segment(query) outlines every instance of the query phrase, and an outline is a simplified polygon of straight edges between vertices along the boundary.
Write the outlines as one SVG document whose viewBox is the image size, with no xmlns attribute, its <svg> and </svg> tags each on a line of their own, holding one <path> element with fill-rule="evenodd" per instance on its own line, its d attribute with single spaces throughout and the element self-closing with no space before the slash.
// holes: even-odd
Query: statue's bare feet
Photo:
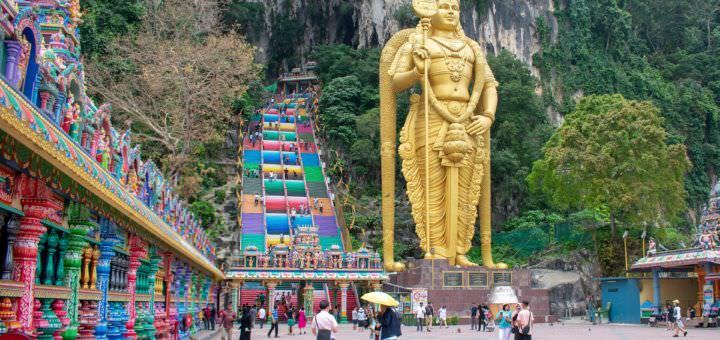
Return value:
<svg viewBox="0 0 720 340">
<path fill-rule="evenodd" d="M 471 261 L 464 255 L 457 255 L 456 258 L 456 265 L 463 267 L 469 267 L 478 266 L 478 264 Z"/>
<path fill-rule="evenodd" d="M 424 255 L 424 259 L 433 260 L 433 259 L 436 260 L 445 259 L 445 257 L 437 254 L 433 254 L 427 253 Z"/>
<path fill-rule="evenodd" d="M 391 272 L 400 272 L 404 271 L 406 267 L 404 263 L 398 262 L 386 262 L 384 263 L 385 269 L 386 271 Z"/>
<path fill-rule="evenodd" d="M 489 269 L 507 269 L 508 267 L 508 265 L 502 262 L 496 263 L 490 262 L 492 263 L 483 263 L 483 266 Z"/>
</svg>

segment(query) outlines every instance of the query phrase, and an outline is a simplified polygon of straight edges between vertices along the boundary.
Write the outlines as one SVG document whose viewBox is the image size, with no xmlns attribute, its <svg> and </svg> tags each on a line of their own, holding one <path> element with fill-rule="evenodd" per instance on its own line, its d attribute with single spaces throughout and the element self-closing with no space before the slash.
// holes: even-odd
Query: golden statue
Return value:
<svg viewBox="0 0 720 340">
<path fill-rule="evenodd" d="M 415 29 L 406 29 L 395 34 L 385 45 L 380 60 L 382 203 L 384 264 L 387 271 L 403 271 L 404 264 L 393 261 L 394 235 L 396 118 L 396 93 L 406 90 L 419 83 L 423 87 L 422 95 L 413 94 L 408 115 L 400 134 L 399 154 L 402 160 L 402 172 L 407 182 L 407 193 L 412 206 L 412 214 L 426 259 L 447 259 L 450 265 L 478 266 L 467 258 L 474 232 L 478 208 L 480 209 L 482 258 L 484 266 L 490 268 L 507 268 L 506 264 L 493 262 L 491 249 L 490 150 L 490 128 L 493 122 L 497 103 L 497 84 L 479 45 L 465 36 L 461 26 L 458 0 L 413 0 L 413 7 L 421 20 Z"/>
</svg>

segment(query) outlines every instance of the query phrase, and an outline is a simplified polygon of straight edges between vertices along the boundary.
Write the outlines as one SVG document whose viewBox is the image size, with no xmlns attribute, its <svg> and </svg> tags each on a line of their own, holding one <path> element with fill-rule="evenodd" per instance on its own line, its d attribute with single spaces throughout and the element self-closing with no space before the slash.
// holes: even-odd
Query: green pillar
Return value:
<svg viewBox="0 0 720 340">
<path fill-rule="evenodd" d="M 150 260 L 149 271 L 147 279 L 148 291 L 150 295 L 150 302 L 148 318 L 149 327 L 150 331 L 148 334 L 151 340 L 155 338 L 156 330 L 154 326 L 155 300 L 155 290 L 156 274 L 159 269 L 159 265 L 162 261 L 162 257 L 158 255 L 156 249 L 152 247 L 151 251 Z"/>
<path fill-rule="evenodd" d="M 67 242 L 67 251 L 65 252 L 63 260 L 65 272 L 65 285 L 70 288 L 71 292 L 66 306 L 67 314 L 70 323 L 63 335 L 63 339 L 75 339 L 78 334 L 78 320 L 79 298 L 80 278 L 82 263 L 82 256 L 84 249 L 89 245 L 85 238 L 90 229 L 98 227 L 94 223 L 90 221 L 90 214 L 87 208 L 74 202 L 69 205 L 68 210 L 70 233 Z"/>
</svg>

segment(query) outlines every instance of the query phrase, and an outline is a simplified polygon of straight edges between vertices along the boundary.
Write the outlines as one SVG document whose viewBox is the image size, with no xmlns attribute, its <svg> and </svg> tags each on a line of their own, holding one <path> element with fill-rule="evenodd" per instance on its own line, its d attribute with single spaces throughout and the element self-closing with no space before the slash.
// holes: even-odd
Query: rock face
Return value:
<svg viewBox="0 0 720 340">
<path fill-rule="evenodd" d="M 257 31 L 246 32 L 249 40 L 260 48 L 259 55 L 261 62 L 266 60 L 279 17 L 288 17 L 294 26 L 298 28 L 299 42 L 296 47 L 296 55 L 302 59 L 308 56 L 314 46 L 329 43 L 343 43 L 358 47 L 380 47 L 393 34 L 401 29 L 413 26 L 418 20 L 412 16 L 411 0 L 328 0 L 324 1 L 308 0 L 247 0 L 263 8 L 261 24 L 253 25 Z M 537 33 L 537 20 L 544 20 L 552 41 L 557 34 L 557 22 L 554 16 L 554 0 L 477 0 L 462 2 L 461 19 L 466 35 L 480 42 L 488 53 L 499 53 L 502 49 L 506 49 L 528 64 L 532 66 L 532 55 L 540 50 Z"/>
<path fill-rule="evenodd" d="M 592 279 L 600 274 L 599 264 L 593 260 L 590 251 L 579 251 L 567 256 L 550 259 L 534 264 L 531 273 L 533 288 L 544 288 L 550 290 L 550 313 L 562 317 L 582 316 L 586 315 L 587 297 L 599 296 L 599 288 L 597 282 Z"/>
</svg>

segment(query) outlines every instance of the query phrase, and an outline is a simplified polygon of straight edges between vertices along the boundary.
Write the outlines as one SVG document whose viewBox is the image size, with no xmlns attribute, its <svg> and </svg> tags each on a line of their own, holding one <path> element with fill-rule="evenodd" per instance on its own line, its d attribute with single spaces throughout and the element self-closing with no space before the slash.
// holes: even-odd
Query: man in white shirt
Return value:
<svg viewBox="0 0 720 340">
<path fill-rule="evenodd" d="M 449 328 L 447 324 L 447 311 L 445 306 L 443 306 L 439 309 L 438 314 L 440 322 L 440 326 L 444 326 L 443 325 L 447 328 Z"/>
<path fill-rule="evenodd" d="M 258 322 L 259 320 L 260 328 L 262 329 L 266 320 L 266 310 L 261 306 L 258 311 L 257 316 Z"/>
<path fill-rule="evenodd" d="M 322 300 L 319 305 L 321 312 L 314 316 L 311 326 L 312 333 L 316 336 L 318 340 L 328 340 L 332 339 L 332 334 L 338 332 L 338 324 L 334 316 L 328 313 L 329 307 L 329 302 L 326 300 Z"/>
<path fill-rule="evenodd" d="M 679 300 L 674 300 L 673 302 L 674 306 L 673 310 L 673 314 L 675 321 L 675 333 L 673 337 L 679 337 L 680 332 L 681 334 L 682 332 L 684 336 L 687 336 L 687 330 L 684 326 L 684 324 L 682 320 L 681 308 L 679 302 Z"/>
<path fill-rule="evenodd" d="M 414 313 L 416 317 L 416 330 L 420 332 L 424 331 L 423 330 L 423 326 L 425 315 L 425 309 L 422 302 L 420 302 L 418 307 L 415 309 Z"/>
</svg>

